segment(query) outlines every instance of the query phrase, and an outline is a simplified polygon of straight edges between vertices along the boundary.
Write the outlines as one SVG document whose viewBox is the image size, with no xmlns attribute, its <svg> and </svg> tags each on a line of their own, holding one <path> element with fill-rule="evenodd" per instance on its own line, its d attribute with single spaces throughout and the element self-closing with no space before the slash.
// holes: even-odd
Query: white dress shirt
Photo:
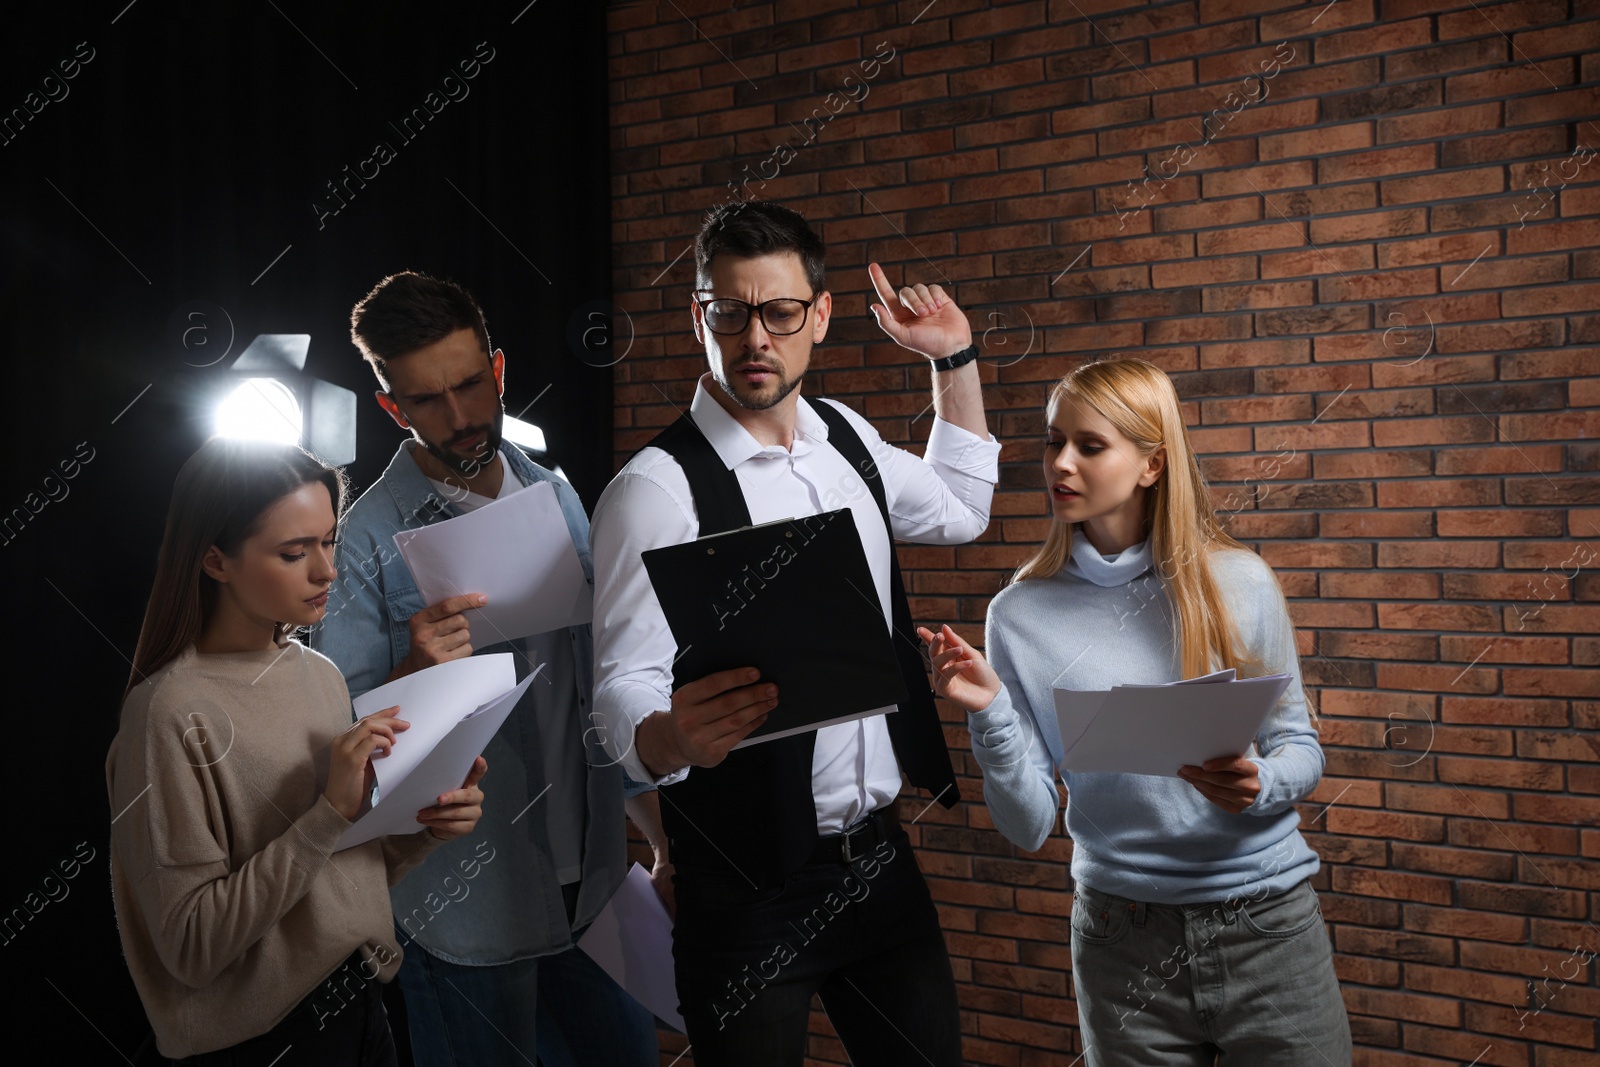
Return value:
<svg viewBox="0 0 1600 1067">
<path fill-rule="evenodd" d="M 687 477 L 678 462 L 664 450 L 647 446 L 631 459 L 601 494 L 590 526 L 594 569 L 595 713 L 607 749 L 636 781 L 669 785 L 691 772 L 687 768 L 660 778 L 646 770 L 633 744 L 636 726 L 652 713 L 669 709 L 677 647 L 640 557 L 643 551 L 696 539 L 700 529 Z M 877 610 L 891 629 L 890 574 L 893 547 L 867 482 L 836 449 L 827 446 L 828 427 L 803 396 L 799 400 L 792 448 L 761 444 L 706 391 L 716 387 L 708 374 L 701 377 L 689 413 L 727 468 L 735 472 L 754 525 L 850 507 L 876 587 L 877 602 L 841 606 L 841 610 Z M 933 544 L 966 544 L 986 530 L 1001 446 L 935 416 L 924 459 L 886 443 L 863 417 L 835 402 L 869 449 L 882 478 L 895 538 Z M 897 797 L 902 782 L 883 715 L 877 715 L 817 730 L 812 779 L 819 834 L 835 834 Z"/>
</svg>

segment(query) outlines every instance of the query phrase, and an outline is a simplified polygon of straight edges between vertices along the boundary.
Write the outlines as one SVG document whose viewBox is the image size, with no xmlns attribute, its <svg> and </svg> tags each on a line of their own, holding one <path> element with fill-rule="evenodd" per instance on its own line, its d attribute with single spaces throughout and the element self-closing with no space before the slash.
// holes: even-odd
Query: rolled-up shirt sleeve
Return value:
<svg viewBox="0 0 1600 1067">
<path fill-rule="evenodd" d="M 883 479 L 895 538 L 927 544 L 964 544 L 981 535 L 988 525 L 1001 445 L 991 434 L 988 441 L 955 424 L 935 416 L 923 457 L 886 443 L 868 421 L 844 405 L 837 405 L 869 448 Z"/>
<path fill-rule="evenodd" d="M 638 724 L 652 713 L 670 709 L 673 684 L 672 664 L 678 649 L 641 558 L 643 551 L 693 540 L 698 527 L 687 503 L 647 474 L 623 473 L 608 486 L 597 503 L 589 532 L 595 583 L 594 624 L 595 671 L 594 714 L 606 750 L 635 782 L 660 786 L 682 780 L 688 768 L 658 778 L 645 768 L 634 744 Z"/>
</svg>

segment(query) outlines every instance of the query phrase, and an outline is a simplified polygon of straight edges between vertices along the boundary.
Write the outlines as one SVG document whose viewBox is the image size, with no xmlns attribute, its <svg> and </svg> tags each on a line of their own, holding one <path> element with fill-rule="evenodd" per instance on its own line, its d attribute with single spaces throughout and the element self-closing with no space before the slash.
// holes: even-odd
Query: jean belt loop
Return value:
<svg viewBox="0 0 1600 1067">
<path fill-rule="evenodd" d="M 1134 915 L 1133 921 L 1136 928 L 1142 928 L 1145 926 L 1147 917 L 1147 904 L 1143 901 L 1129 901 L 1129 907 Z"/>
</svg>

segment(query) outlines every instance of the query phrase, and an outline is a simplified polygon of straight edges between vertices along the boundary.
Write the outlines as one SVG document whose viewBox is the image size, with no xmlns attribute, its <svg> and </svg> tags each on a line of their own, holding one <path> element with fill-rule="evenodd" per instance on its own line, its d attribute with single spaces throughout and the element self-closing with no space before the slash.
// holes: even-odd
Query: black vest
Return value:
<svg viewBox="0 0 1600 1067">
<path fill-rule="evenodd" d="M 659 789 L 662 819 L 674 861 L 688 865 L 735 869 L 762 888 L 776 885 L 808 860 L 818 840 L 811 774 L 816 732 L 810 731 L 732 751 L 716 768 L 694 767 L 683 781 Z M 910 699 L 886 719 L 893 751 L 912 784 L 931 792 L 946 809 L 960 798 L 947 746 L 891 543 L 890 579 L 893 640 Z M 649 442 L 674 457 L 686 474 L 698 516 L 700 537 L 750 525 L 751 517 L 735 472 L 727 468 L 687 412 Z M 864 478 L 893 537 L 885 490 L 869 451 L 842 414 L 828 403 L 811 404 L 829 427 L 828 441 Z M 680 677 L 674 671 L 674 689 L 695 679 Z"/>
</svg>

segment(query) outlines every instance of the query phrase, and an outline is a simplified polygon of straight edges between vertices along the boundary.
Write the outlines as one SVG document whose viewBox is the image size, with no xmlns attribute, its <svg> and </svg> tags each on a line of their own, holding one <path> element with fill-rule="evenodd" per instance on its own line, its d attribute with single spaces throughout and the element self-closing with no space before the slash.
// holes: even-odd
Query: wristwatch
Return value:
<svg viewBox="0 0 1600 1067">
<path fill-rule="evenodd" d="M 978 358 L 980 350 L 976 343 L 951 356 L 930 360 L 931 365 L 934 371 L 949 371 L 960 367 Z"/>
</svg>

